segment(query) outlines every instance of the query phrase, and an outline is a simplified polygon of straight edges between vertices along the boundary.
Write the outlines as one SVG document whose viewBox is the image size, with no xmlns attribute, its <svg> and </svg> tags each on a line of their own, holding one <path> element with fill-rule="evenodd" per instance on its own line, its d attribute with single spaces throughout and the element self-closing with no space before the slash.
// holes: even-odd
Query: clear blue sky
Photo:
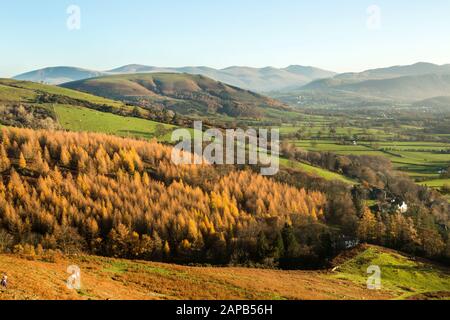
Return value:
<svg viewBox="0 0 450 320">
<path fill-rule="evenodd" d="M 236 65 L 283 67 L 292 64 L 312 65 L 341 72 L 353 71 L 382 66 L 428 61 L 441 64 L 450 62 L 450 0 L 413 1 L 399 0 L 233 0 L 70 0 L 16 0 L 11 1 L 0 1 L 0 76 L 4 77 L 47 66 L 68 65 L 103 70 L 131 63 L 166 66 L 204 65 L 214 67 L 224 67 Z M 66 27 L 67 6 L 77 4 L 81 10 L 81 30 L 71 31 Z M 375 3 L 381 10 L 381 28 L 374 30 L 367 27 L 367 8 Z"/>
</svg>

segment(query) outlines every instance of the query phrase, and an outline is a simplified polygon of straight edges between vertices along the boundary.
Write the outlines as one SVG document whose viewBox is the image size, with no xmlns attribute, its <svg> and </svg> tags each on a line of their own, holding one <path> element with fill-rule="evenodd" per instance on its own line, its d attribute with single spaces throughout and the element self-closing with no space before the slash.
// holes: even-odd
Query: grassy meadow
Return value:
<svg viewBox="0 0 450 320">
<path fill-rule="evenodd" d="M 343 263 L 338 269 L 337 274 L 332 276 L 333 278 L 349 280 L 356 283 L 366 284 L 367 280 L 367 268 L 372 265 L 379 266 L 381 270 L 381 282 L 382 288 L 396 294 L 396 299 L 406 299 L 419 296 L 424 297 L 442 296 L 450 299 L 450 275 L 447 269 L 437 266 L 433 266 L 425 261 L 418 261 L 399 254 L 390 250 L 377 247 L 369 247 L 367 250 L 360 252 L 354 257 Z"/>
<path fill-rule="evenodd" d="M 55 86 L 31 82 L 11 80 L 12 79 L 0 79 L 0 101 L 7 102 L 27 102 L 34 103 L 39 93 L 44 92 L 50 94 L 63 96 L 78 100 L 85 101 L 95 104 L 103 105 L 107 105 L 118 108 L 125 107 L 123 103 L 121 102 L 96 96 L 82 92 Z"/>
<path fill-rule="evenodd" d="M 55 105 L 53 107 L 60 125 L 66 130 L 82 132 L 84 131 L 102 133 L 128 137 L 135 137 L 147 139 L 156 139 L 160 141 L 170 141 L 172 131 L 177 127 L 148 120 L 130 117 L 125 117 L 108 113 L 101 112 L 94 110 L 81 107 L 77 107 L 69 105 Z"/>
<path fill-rule="evenodd" d="M 280 166 L 295 169 L 317 176 L 321 177 L 327 180 L 338 180 L 350 185 L 354 185 L 358 182 L 349 178 L 334 172 L 307 164 L 302 162 L 294 161 L 282 158 L 280 161 Z"/>
</svg>

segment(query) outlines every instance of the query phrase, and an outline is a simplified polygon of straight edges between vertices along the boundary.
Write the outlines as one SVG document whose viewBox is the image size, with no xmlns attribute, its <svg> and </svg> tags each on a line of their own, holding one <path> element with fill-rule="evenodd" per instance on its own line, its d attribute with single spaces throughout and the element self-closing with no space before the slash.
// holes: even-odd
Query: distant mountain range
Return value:
<svg viewBox="0 0 450 320">
<path fill-rule="evenodd" d="M 105 71 L 98 71 L 69 67 L 56 67 L 43 69 L 30 72 L 14 77 L 15 79 L 54 84 L 59 84 L 111 75 L 143 73 L 172 73 L 198 75 L 202 75 L 229 85 L 247 90 L 266 93 L 287 103 L 298 103 L 299 97 L 311 103 L 328 104 L 340 104 L 351 103 L 357 105 L 363 103 L 378 103 L 383 102 L 389 104 L 393 102 L 414 103 L 440 97 L 450 97 L 450 64 L 442 65 L 421 62 L 411 65 L 397 66 L 367 70 L 359 73 L 343 73 L 339 74 L 317 68 L 295 65 L 279 69 L 271 67 L 261 68 L 239 67 L 231 67 L 219 70 L 207 67 L 191 67 L 169 68 L 132 64 Z M 448 99 L 440 100 L 440 104 Z"/>
<path fill-rule="evenodd" d="M 28 72 L 14 77 L 14 79 L 32 81 L 58 85 L 63 83 L 87 79 L 101 76 L 110 75 L 140 73 L 183 73 L 206 76 L 212 79 L 234 86 L 244 89 L 259 92 L 264 92 L 278 90 L 285 90 L 303 85 L 315 80 L 334 76 L 336 73 L 317 68 L 294 65 L 283 69 L 279 69 L 271 67 L 261 68 L 239 67 L 231 67 L 219 70 L 207 67 L 193 67 L 167 68 L 133 64 L 106 71 L 96 71 L 72 67 L 52 67 Z"/>
<path fill-rule="evenodd" d="M 427 99 L 439 96 L 450 95 L 450 73 L 448 74 L 431 74 L 412 76 L 408 76 L 390 79 L 378 80 L 367 80 L 358 82 L 336 81 L 333 79 L 325 82 L 317 83 L 312 83 L 302 88 L 304 90 L 310 89 L 315 90 L 320 90 L 325 92 L 340 91 L 349 92 L 367 97 L 377 97 L 399 101 L 410 102 Z"/>
<path fill-rule="evenodd" d="M 335 102 L 341 100 L 345 104 L 347 96 L 356 101 L 377 102 L 381 101 L 392 102 L 391 101 L 412 103 L 436 97 L 450 96 L 450 65 L 438 65 L 427 63 L 417 63 L 417 64 L 406 66 L 399 66 L 369 70 L 359 73 L 348 73 L 340 74 L 330 78 L 317 80 L 305 85 L 300 86 L 292 90 L 282 90 L 285 102 L 307 96 L 321 101 L 325 100 Z"/>
</svg>

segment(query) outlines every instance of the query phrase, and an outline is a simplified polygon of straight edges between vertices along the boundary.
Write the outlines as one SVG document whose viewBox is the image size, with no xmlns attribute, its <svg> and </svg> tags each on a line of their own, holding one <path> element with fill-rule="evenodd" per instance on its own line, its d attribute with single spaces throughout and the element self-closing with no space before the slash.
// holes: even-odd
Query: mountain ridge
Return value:
<svg viewBox="0 0 450 320">
<path fill-rule="evenodd" d="M 262 92 L 285 89 L 292 87 L 306 84 L 316 79 L 330 77 L 336 75 L 336 73 L 318 68 L 307 66 L 293 65 L 286 68 L 276 68 L 272 67 L 256 68 L 240 66 L 232 66 L 222 69 L 217 69 L 204 66 L 189 66 L 173 68 L 171 67 L 161 67 L 136 64 L 130 64 L 104 71 L 97 71 L 68 66 L 60 67 L 50 67 L 32 71 L 12 77 L 17 80 L 25 80 L 37 82 L 44 82 L 57 85 L 69 82 L 88 79 L 100 76 L 137 73 L 159 73 L 163 72 L 196 74 L 205 76 L 224 83 L 244 89 L 253 91 Z"/>
<path fill-rule="evenodd" d="M 367 70 L 359 73 L 343 73 L 330 78 L 316 80 L 302 86 L 285 91 L 280 91 L 281 95 L 276 92 L 272 94 L 275 97 L 283 97 L 282 101 L 289 102 L 295 101 L 296 97 L 308 97 L 310 102 L 322 103 L 324 101 L 334 101 L 340 104 L 347 104 L 349 99 L 358 104 L 366 102 L 375 103 L 381 102 L 388 103 L 412 103 L 437 97 L 450 95 L 450 64 L 439 65 L 430 63 L 420 62 L 412 65 L 396 66 L 391 67 Z"/>
</svg>

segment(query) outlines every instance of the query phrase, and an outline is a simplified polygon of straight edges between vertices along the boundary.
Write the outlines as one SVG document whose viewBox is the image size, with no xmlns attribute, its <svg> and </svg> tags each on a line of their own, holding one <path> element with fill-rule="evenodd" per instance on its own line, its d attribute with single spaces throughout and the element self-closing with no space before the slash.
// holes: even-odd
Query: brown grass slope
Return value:
<svg viewBox="0 0 450 320">
<path fill-rule="evenodd" d="M 197 75 L 166 73 L 156 73 L 152 74 L 136 74 L 102 77 L 84 80 L 63 84 L 63 87 L 90 93 L 109 98 L 128 102 L 149 108 L 164 108 L 184 114 L 196 113 L 201 115 L 220 114 L 229 116 L 260 117 L 264 115 L 267 108 L 283 109 L 287 108 L 283 104 L 277 101 L 252 92 L 218 82 L 204 76 Z"/>
<path fill-rule="evenodd" d="M 347 280 L 333 279 L 327 272 L 304 271 L 287 271 L 239 268 L 190 267 L 158 263 L 122 260 L 89 256 L 61 257 L 52 262 L 46 262 L 37 258 L 31 259 L 14 255 L 0 255 L 0 270 L 8 273 L 10 281 L 9 288 L 0 290 L 0 300 L 117 300 L 156 300 L 201 299 L 234 299 L 277 300 L 281 299 L 306 300 L 326 299 L 331 300 L 358 299 L 391 299 L 394 295 L 385 291 L 369 291 L 364 286 Z M 68 277 L 67 268 L 71 265 L 80 266 L 82 287 L 79 291 L 67 289 L 66 282 Z"/>
<path fill-rule="evenodd" d="M 40 256 L 0 254 L 0 272 L 7 272 L 10 280 L 8 289 L 0 289 L 0 300 L 172 300 L 226 300 L 230 299 L 251 300 L 377 300 L 398 299 L 421 300 L 450 299 L 450 274 L 449 269 L 426 260 L 418 259 L 382 247 L 363 245 L 337 256 L 333 270 L 303 271 L 289 271 L 235 267 L 195 267 L 170 264 L 125 260 L 84 255 L 65 256 L 55 253 L 43 252 Z M 382 290 L 368 290 L 366 283 L 368 276 L 366 270 L 369 265 L 380 265 Z M 66 269 L 74 264 L 81 269 L 81 290 L 68 289 L 66 283 L 69 276 Z"/>
</svg>

